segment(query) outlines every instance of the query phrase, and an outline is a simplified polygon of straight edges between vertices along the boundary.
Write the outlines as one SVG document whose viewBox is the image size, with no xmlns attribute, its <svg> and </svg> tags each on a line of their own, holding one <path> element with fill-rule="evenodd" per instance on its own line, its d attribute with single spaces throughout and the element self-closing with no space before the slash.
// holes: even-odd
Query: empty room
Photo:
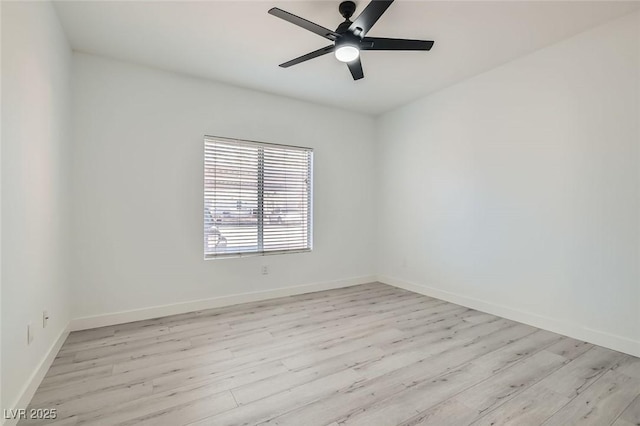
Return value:
<svg viewBox="0 0 640 426">
<path fill-rule="evenodd" d="M 297 426 L 491 426 L 640 425 L 640 1 L 229 0 L 225 1 L 0 0 L 1 33 L 0 244 L 0 402 L 2 425 Z"/>
</svg>

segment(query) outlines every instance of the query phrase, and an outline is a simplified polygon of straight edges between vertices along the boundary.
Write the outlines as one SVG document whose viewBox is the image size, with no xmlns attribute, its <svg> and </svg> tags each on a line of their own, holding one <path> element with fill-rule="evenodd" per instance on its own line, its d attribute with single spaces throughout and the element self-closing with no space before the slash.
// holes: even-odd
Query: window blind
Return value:
<svg viewBox="0 0 640 426">
<path fill-rule="evenodd" d="M 309 148 L 297 147 L 206 136 L 204 142 L 204 248 L 205 258 L 300 251 L 307 251 L 312 249 L 312 175 L 313 151 Z"/>
</svg>

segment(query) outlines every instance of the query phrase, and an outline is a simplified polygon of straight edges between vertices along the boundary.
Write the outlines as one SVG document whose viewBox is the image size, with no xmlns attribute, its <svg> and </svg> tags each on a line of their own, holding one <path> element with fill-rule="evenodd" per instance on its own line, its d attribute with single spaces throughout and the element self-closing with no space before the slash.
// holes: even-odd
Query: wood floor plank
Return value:
<svg viewBox="0 0 640 426">
<path fill-rule="evenodd" d="M 466 405 L 482 413 L 489 411 L 503 403 L 564 365 L 567 360 L 559 355 L 543 350 L 509 368 L 505 369 L 468 389 L 456 397 L 460 401 Z M 480 361 L 471 362 L 481 368 L 487 368 Z"/>
<path fill-rule="evenodd" d="M 421 413 L 406 423 L 425 424 L 437 421 L 442 421 L 445 414 L 450 412 L 451 406 L 460 408 L 466 413 L 464 420 L 467 424 L 482 416 L 482 407 L 469 408 L 472 403 L 466 404 L 466 394 L 477 395 L 482 398 L 490 398 L 490 392 L 486 389 L 491 387 L 491 380 L 501 377 L 497 373 L 511 367 L 516 373 L 525 371 L 528 364 L 522 361 L 556 343 L 561 337 L 549 332 L 539 330 L 520 339 L 507 344 L 492 352 L 486 354 L 475 359 L 471 362 L 485 370 L 492 376 L 490 380 L 482 383 L 485 389 L 479 390 L 480 384 L 478 384 L 473 392 L 469 391 L 437 405 Z M 501 395 L 500 402 L 506 398 L 513 395 L 514 391 L 519 391 L 526 387 L 520 383 L 514 388 L 510 385 L 502 387 L 496 386 L 494 381 L 494 391 Z M 452 418 L 458 418 L 454 415 L 450 414 Z M 460 419 L 460 424 L 464 421 Z"/>
<path fill-rule="evenodd" d="M 519 328 L 505 327 L 498 330 L 486 329 L 482 332 L 491 337 L 491 341 L 479 348 L 473 343 L 471 338 L 456 340 L 443 339 L 427 342 L 425 346 L 412 346 L 412 350 L 404 349 L 391 352 L 383 358 L 354 368 L 359 372 L 370 379 L 412 364 L 419 363 L 429 364 L 434 370 L 445 372 L 449 369 L 455 368 L 468 361 L 502 346 L 505 340 L 510 340 L 514 332 L 528 333 Z M 447 368 L 441 368 L 444 358 L 455 361 L 447 362 Z"/>
<path fill-rule="evenodd" d="M 620 353 L 601 347 L 594 347 L 542 381 L 539 385 L 547 388 L 558 394 L 568 397 L 574 397 L 581 393 L 609 369 L 615 366 L 618 361 L 624 356 Z"/>
<path fill-rule="evenodd" d="M 619 418 L 622 421 L 624 421 L 634 425 L 640 425 L 640 395 L 635 398 L 635 399 L 622 413 Z"/>
<path fill-rule="evenodd" d="M 476 337 L 460 335 L 460 339 L 442 340 L 432 344 L 422 350 L 429 352 L 428 362 L 431 366 L 439 371 L 444 372 L 484 355 L 532 333 L 531 327 L 520 324 L 507 323 L 506 325 L 487 333 L 486 329 L 482 331 L 480 327 L 474 329 L 479 333 Z"/>
<path fill-rule="evenodd" d="M 45 390 L 61 386 L 65 386 L 74 382 L 90 380 L 100 377 L 107 377 L 112 374 L 113 366 L 111 365 L 104 365 L 91 368 L 75 370 L 62 374 L 58 374 L 53 376 L 45 376 L 39 388 L 40 390 Z"/>
<path fill-rule="evenodd" d="M 177 394 L 167 393 L 161 398 L 155 398 L 151 404 L 142 400 L 135 404 L 119 405 L 115 414 L 113 408 L 109 411 L 99 413 L 86 419 L 80 419 L 77 424 L 89 426 L 130 425 L 179 425 L 215 415 L 235 408 L 237 404 L 229 391 L 208 394 L 197 398 L 187 393 L 181 393 Z"/>
<path fill-rule="evenodd" d="M 433 405 L 482 379 L 484 373 L 470 364 L 440 376 L 424 364 L 416 364 L 408 367 L 342 390 L 331 396 L 273 419 L 265 424 L 272 425 L 294 425 L 299 421 L 307 426 L 320 425 L 327 420 L 336 420 L 339 424 L 378 425 L 394 425 L 416 413 L 423 404 Z"/>
<path fill-rule="evenodd" d="M 55 403 L 49 403 L 40 406 L 32 403 L 31 408 L 36 409 L 56 409 L 58 419 L 62 420 L 66 418 L 73 417 L 88 413 L 108 407 L 112 407 L 124 402 L 150 395 L 153 391 L 153 385 L 144 383 L 131 386 L 124 389 L 119 389 L 102 392 L 98 394 L 93 394 L 78 396 L 72 399 L 62 400 Z"/>
<path fill-rule="evenodd" d="M 113 407 L 107 407 L 82 415 L 75 416 L 77 424 L 86 425 L 119 424 L 151 417 L 155 415 L 173 411 L 189 405 L 200 400 L 213 398 L 212 405 L 217 411 L 208 415 L 212 415 L 236 407 L 235 401 L 229 391 L 220 391 L 216 384 L 207 384 L 181 388 L 179 391 L 175 391 L 159 393 L 153 393 L 144 397 L 118 404 L 116 411 Z"/>
<path fill-rule="evenodd" d="M 620 373 L 632 377 L 640 379 L 640 358 L 635 357 L 628 355 L 624 355 L 624 357 L 619 361 L 619 365 L 615 366 L 615 370 Z"/>
<path fill-rule="evenodd" d="M 548 352 L 541 351 L 519 363 L 510 364 L 499 374 L 494 374 L 491 366 L 484 365 L 479 359 L 466 364 L 465 375 L 453 375 L 444 380 L 436 381 L 431 385 L 408 389 L 387 400 L 382 400 L 373 408 L 369 407 L 361 412 L 339 421 L 348 424 L 365 425 L 375 421 L 385 425 L 395 425 L 415 419 L 420 413 L 418 424 L 428 420 L 433 422 L 437 418 L 441 418 L 445 408 L 437 405 L 442 401 L 447 402 L 447 407 L 465 407 L 464 417 L 471 421 L 480 413 L 507 397 L 512 395 L 527 386 L 527 381 L 531 381 L 565 362 L 564 358 Z M 452 401 L 449 398 L 461 391 Z M 468 417 L 472 412 L 475 417 Z"/>
<path fill-rule="evenodd" d="M 561 338 L 556 334 L 542 330 L 538 330 L 520 339 L 510 341 L 500 348 L 481 356 L 473 361 L 494 374 L 495 374 L 524 359 L 540 351 L 557 342 Z"/>
<path fill-rule="evenodd" d="M 88 351 L 108 348 L 112 348 L 114 353 L 119 353 L 120 348 L 130 348 L 141 347 L 153 344 L 186 339 L 204 334 L 216 333 L 223 336 L 233 333 L 232 329 L 226 325 L 212 324 L 204 325 L 200 324 L 200 326 L 186 329 L 180 332 L 175 332 L 171 331 L 158 336 L 136 339 L 124 339 L 105 341 L 94 341 L 89 345 L 75 346 L 71 349 L 66 349 L 64 353 L 58 356 L 66 358 L 71 357 L 72 361 L 77 362 L 77 355 Z M 57 362 L 53 364 L 54 368 L 58 363 Z"/>
<path fill-rule="evenodd" d="M 476 421 L 471 424 L 474 426 L 501 426 L 540 425 L 550 417 L 571 401 L 571 398 L 556 393 L 542 386 L 532 386 L 494 410 L 483 416 L 479 413 Z"/>
<path fill-rule="evenodd" d="M 632 423 L 625 420 L 621 418 L 619 418 L 611 425 L 614 426 L 638 426 L 639 423 Z"/>
<path fill-rule="evenodd" d="M 206 418 L 221 412 L 226 412 L 237 406 L 232 395 L 228 392 L 223 393 L 200 399 L 179 407 L 175 407 L 169 410 L 158 411 L 152 414 L 134 419 L 122 425 L 148 426 L 169 425 L 181 425 L 196 421 L 201 419 Z"/>
<path fill-rule="evenodd" d="M 210 369 L 203 370 L 191 371 L 186 374 L 178 373 L 165 376 L 152 380 L 154 388 L 154 392 L 160 392 L 177 388 L 189 384 L 208 383 L 215 382 L 219 383 L 219 389 L 231 389 L 247 383 L 252 383 L 263 378 L 279 374 L 287 370 L 280 360 L 267 363 L 240 370 L 222 371 L 216 370 L 212 373 Z"/>
<path fill-rule="evenodd" d="M 416 426 L 433 425 L 452 426 L 467 425 L 477 418 L 479 413 L 475 410 L 473 410 L 454 399 L 448 399 L 441 403 L 432 408 L 432 409 L 420 412 L 412 417 L 398 424 L 400 426 Z"/>
<path fill-rule="evenodd" d="M 396 365 L 389 363 L 387 359 L 382 359 L 354 369 L 365 374 L 367 381 L 354 388 L 341 389 L 337 394 L 314 403 L 308 406 L 271 420 L 268 424 L 294 424 L 297 418 L 302 418 L 305 424 L 315 424 L 319 412 L 324 412 L 332 416 L 332 420 L 338 419 L 339 415 L 346 416 L 337 422 L 347 422 L 358 410 L 353 407 L 369 406 L 379 400 L 384 399 L 411 388 L 410 395 L 419 395 L 415 390 L 419 384 L 430 387 L 430 379 L 436 377 L 440 371 L 433 368 L 431 361 L 428 357 L 417 362 L 404 364 L 395 359 Z M 444 378 L 431 381 L 451 392 L 459 390 L 455 386 L 470 385 L 463 380 L 476 381 L 480 379 L 473 375 L 474 370 L 457 369 L 455 374 L 446 374 Z M 530 333 L 530 328 L 513 326 L 510 330 L 505 329 L 501 332 L 506 334 L 518 329 L 525 333 Z M 406 413 L 406 407 L 407 397 L 403 396 L 399 412 Z M 390 414 L 390 406 L 385 403 L 380 411 Z M 362 424 L 366 424 L 372 420 L 365 416 Z M 381 422 L 381 413 L 372 416 Z M 430 388 L 429 395 L 438 395 Z M 424 396 L 418 396 L 419 401 L 424 401 Z M 467 360 L 474 357 L 470 355 Z M 459 350 L 464 350 L 464 345 Z"/>
<path fill-rule="evenodd" d="M 476 425 L 502 425 L 541 424 L 586 389 L 609 369 L 617 366 L 617 362 L 624 356 L 619 353 L 603 348 L 593 346 L 587 351 L 582 353 L 570 362 L 568 358 L 565 365 L 532 386 L 521 394 L 503 404 L 495 410 L 488 413 L 473 424 Z"/>
<path fill-rule="evenodd" d="M 365 347 L 345 354 L 341 354 L 301 368 L 290 370 L 285 373 L 267 378 L 260 381 L 239 387 L 231 390 L 239 405 L 243 405 L 262 398 L 311 382 L 317 378 L 336 373 L 340 371 L 356 368 L 361 365 L 370 361 L 380 359 L 384 357 L 384 351 L 375 347 Z"/>
<path fill-rule="evenodd" d="M 361 324 L 374 322 L 384 322 L 396 320 L 403 321 L 418 316 L 436 317 L 443 313 L 448 313 L 452 311 L 463 311 L 457 307 L 446 306 L 443 310 L 442 303 L 432 303 L 430 300 L 423 303 L 409 302 L 405 308 L 386 310 L 382 312 L 352 312 L 349 310 L 345 310 L 333 317 L 320 316 L 315 318 L 307 324 L 296 324 L 292 327 L 287 327 L 271 329 L 270 331 L 274 337 L 282 337 L 289 338 L 300 337 L 306 334 L 328 331 L 348 325 Z"/>
<path fill-rule="evenodd" d="M 29 408 L 56 408 L 59 414 L 57 420 L 25 420 L 19 424 L 84 425 L 280 425 L 436 425 L 548 425 L 595 424 L 627 426 L 639 423 L 640 359 L 454 304 L 378 283 L 216 308 L 70 333 L 30 403 Z"/>
<path fill-rule="evenodd" d="M 281 361 L 290 369 L 294 369 L 299 368 L 313 364 L 335 356 L 350 352 L 357 349 L 380 345 L 391 340 L 402 338 L 405 334 L 399 330 L 391 328 L 364 336 L 362 338 L 331 344 L 324 345 L 313 351 L 287 357 Z"/>
<path fill-rule="evenodd" d="M 192 426 L 219 425 L 231 426 L 236 425 L 248 425 L 257 424 L 288 412 L 298 406 L 303 406 L 313 401 L 320 400 L 327 395 L 331 395 L 339 389 L 359 383 L 362 379 L 354 370 L 347 370 L 320 378 L 314 381 L 256 401 L 250 404 L 244 405 L 221 414 L 192 423 Z"/>
<path fill-rule="evenodd" d="M 568 337 L 564 337 L 559 342 L 547 349 L 549 351 L 565 357 L 570 360 L 577 358 L 585 352 L 591 349 L 594 345 L 589 343 L 577 340 Z"/>
<path fill-rule="evenodd" d="M 187 357 L 187 355 L 191 357 L 201 355 L 206 356 L 210 362 L 215 362 L 232 359 L 234 354 L 228 349 L 217 350 L 206 347 L 182 349 L 178 351 L 161 353 L 139 358 L 130 358 L 124 361 L 118 361 L 113 364 L 113 374 L 125 373 L 131 371 L 142 368 L 151 364 L 161 364 L 174 361 L 181 359 L 183 354 Z"/>
<path fill-rule="evenodd" d="M 586 426 L 608 425 L 617 419 L 621 412 L 627 408 L 640 392 L 640 380 L 612 371 L 608 371 L 597 380 L 588 388 L 544 423 L 545 426 L 563 426 L 571 424 L 578 424 Z"/>
</svg>

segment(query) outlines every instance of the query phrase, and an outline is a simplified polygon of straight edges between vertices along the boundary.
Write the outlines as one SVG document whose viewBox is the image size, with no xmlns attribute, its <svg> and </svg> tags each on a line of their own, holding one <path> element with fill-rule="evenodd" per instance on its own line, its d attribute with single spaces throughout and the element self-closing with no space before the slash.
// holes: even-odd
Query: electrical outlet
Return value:
<svg viewBox="0 0 640 426">
<path fill-rule="evenodd" d="M 45 310 L 42 315 L 42 327 L 45 328 L 46 328 L 48 323 L 49 317 L 48 312 Z"/>
<path fill-rule="evenodd" d="M 34 338 L 34 330 L 33 323 L 28 323 L 27 326 L 27 343 L 29 346 L 32 342 Z"/>
<path fill-rule="evenodd" d="M 262 265 L 261 270 L 261 274 L 264 275 L 268 275 L 269 273 L 269 269 L 268 265 Z"/>
</svg>

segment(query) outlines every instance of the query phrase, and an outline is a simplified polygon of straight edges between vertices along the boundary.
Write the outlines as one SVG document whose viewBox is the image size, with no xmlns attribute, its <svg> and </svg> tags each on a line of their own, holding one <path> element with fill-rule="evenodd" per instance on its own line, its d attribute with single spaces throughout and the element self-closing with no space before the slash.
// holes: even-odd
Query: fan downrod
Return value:
<svg viewBox="0 0 640 426">
<path fill-rule="evenodd" d="M 343 1 L 339 6 L 339 11 L 341 15 L 345 18 L 345 20 L 349 21 L 350 17 L 352 17 L 355 12 L 356 8 L 356 4 L 352 1 Z"/>
</svg>

